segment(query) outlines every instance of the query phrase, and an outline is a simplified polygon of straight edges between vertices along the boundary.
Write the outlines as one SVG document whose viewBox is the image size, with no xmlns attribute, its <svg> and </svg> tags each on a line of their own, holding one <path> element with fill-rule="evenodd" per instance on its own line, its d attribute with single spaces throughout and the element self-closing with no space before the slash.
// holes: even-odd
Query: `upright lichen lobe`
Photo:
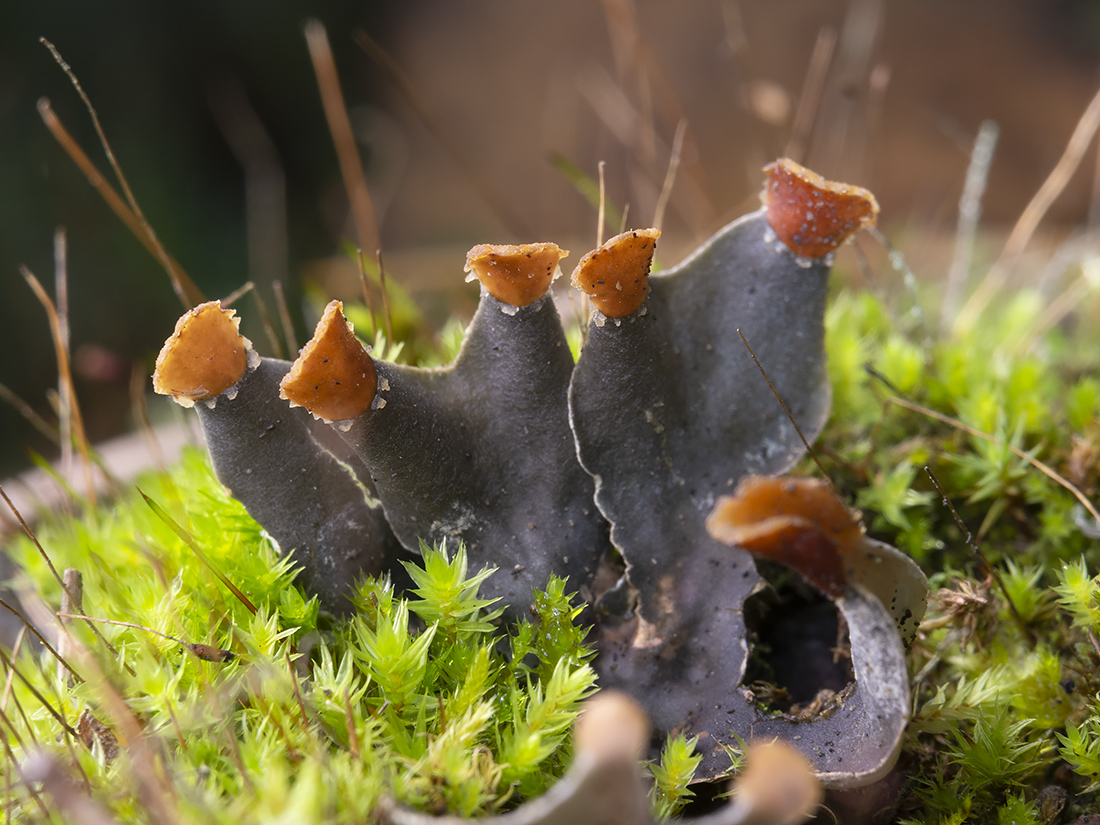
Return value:
<svg viewBox="0 0 1100 825">
<path fill-rule="evenodd" d="M 587 294 L 597 309 L 610 319 L 626 317 L 640 308 L 648 293 L 648 278 L 657 240 L 661 234 L 660 229 L 650 228 L 629 231 L 613 237 L 598 248 L 587 253 L 579 262 L 571 277 L 571 285 Z"/>
<path fill-rule="evenodd" d="M 827 180 L 791 160 L 784 158 L 763 167 L 768 179 L 762 197 L 766 207 L 768 222 L 778 237 L 794 254 L 811 259 L 822 257 L 834 251 L 858 230 L 875 225 L 879 209 L 878 203 L 871 192 L 860 187 Z"/>
<path fill-rule="evenodd" d="M 551 242 L 517 245 L 480 244 L 472 248 L 467 255 L 465 271 L 476 276 L 494 298 L 504 303 L 517 307 L 527 306 L 545 295 L 552 282 L 560 273 L 559 261 L 570 253 Z"/>
<path fill-rule="evenodd" d="M 239 333 L 239 321 L 233 310 L 223 309 L 218 301 L 202 303 L 179 318 L 173 333 L 165 343 L 157 358 L 153 381 L 154 390 L 158 393 L 171 396 L 183 406 L 191 406 L 195 400 L 216 397 L 237 383 L 246 372 L 250 342 Z"/>
<path fill-rule="evenodd" d="M 342 303 L 334 300 L 328 304 L 312 338 L 301 351 L 298 358 L 280 384 L 280 396 L 295 406 L 301 406 L 318 417 L 331 422 L 353 419 L 369 410 L 376 395 L 377 375 L 370 355 L 354 335 L 352 326 L 342 314 Z"/>
</svg>

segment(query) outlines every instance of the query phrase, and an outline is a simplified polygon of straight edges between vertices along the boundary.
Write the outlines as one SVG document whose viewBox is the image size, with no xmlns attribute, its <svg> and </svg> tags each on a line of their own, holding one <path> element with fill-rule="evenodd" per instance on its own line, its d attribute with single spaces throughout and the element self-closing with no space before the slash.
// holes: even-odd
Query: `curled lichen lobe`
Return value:
<svg viewBox="0 0 1100 825">
<path fill-rule="evenodd" d="M 571 285 L 587 294 L 596 308 L 609 318 L 623 318 L 640 309 L 648 293 L 648 278 L 660 230 L 655 228 L 628 231 L 611 238 L 601 246 L 582 257 L 571 277 Z"/>
<path fill-rule="evenodd" d="M 467 255 L 465 272 L 470 273 L 467 280 L 477 277 L 490 295 L 502 302 L 517 307 L 527 306 L 545 295 L 551 284 L 561 273 L 559 262 L 570 253 L 553 243 L 534 243 L 520 245 L 480 244 L 472 248 Z"/>
<path fill-rule="evenodd" d="M 356 338 L 352 326 L 343 315 L 341 302 L 334 300 L 328 304 L 311 340 L 305 346 L 280 385 L 280 396 L 295 406 L 302 406 L 317 417 L 330 421 L 341 421 L 355 418 L 370 409 L 377 391 L 377 374 L 369 353 Z"/>
<path fill-rule="evenodd" d="M 239 333 L 239 320 L 233 310 L 222 308 L 218 301 L 210 301 L 197 306 L 180 317 L 172 334 L 165 343 L 158 356 L 153 377 L 153 387 L 157 393 L 171 396 L 181 405 L 191 407 L 196 400 L 216 397 L 237 383 L 247 371 L 251 343 Z"/>
<path fill-rule="evenodd" d="M 880 208 L 873 194 L 861 187 L 830 181 L 784 157 L 764 167 L 767 179 L 763 196 L 769 224 L 776 235 L 794 254 L 811 259 L 822 257 L 834 251 L 857 231 L 874 225 Z"/>
<path fill-rule="evenodd" d="M 828 595 L 837 596 L 843 592 L 847 581 L 844 558 L 857 547 L 863 536 L 863 529 L 855 514 L 834 494 L 827 483 L 819 479 L 749 476 L 742 480 L 733 496 L 721 496 L 707 520 L 706 526 L 711 536 L 724 543 L 739 546 L 757 556 L 785 564 Z"/>
</svg>

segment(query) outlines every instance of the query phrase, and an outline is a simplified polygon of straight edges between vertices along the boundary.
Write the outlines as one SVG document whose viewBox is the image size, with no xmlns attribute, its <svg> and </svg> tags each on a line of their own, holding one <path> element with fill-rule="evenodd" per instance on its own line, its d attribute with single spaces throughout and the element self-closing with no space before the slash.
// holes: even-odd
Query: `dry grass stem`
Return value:
<svg viewBox="0 0 1100 825">
<path fill-rule="evenodd" d="M 344 698 L 344 703 L 346 728 L 349 740 L 349 750 L 357 760 L 361 759 L 359 740 L 357 729 L 355 723 L 350 697 L 349 691 L 345 689 Z"/>
<path fill-rule="evenodd" d="M 666 207 L 669 199 L 680 163 L 687 126 L 687 119 L 681 119 L 677 126 L 672 145 L 668 167 L 655 210 L 652 226 L 660 230 L 662 226 Z M 625 231 L 625 228 L 619 231 Z"/>
<path fill-rule="evenodd" d="M 250 280 L 219 301 L 223 308 L 229 308 L 247 293 L 251 292 L 255 299 L 260 316 L 261 324 L 272 353 L 277 358 L 284 358 L 284 352 L 280 341 L 277 336 L 270 316 L 254 281 Z"/>
<path fill-rule="evenodd" d="M 831 27 L 824 27 L 819 32 L 810 59 L 806 75 L 792 122 L 791 134 L 783 154 L 797 162 L 801 162 L 805 154 L 821 100 L 825 81 L 835 48 L 837 40 L 836 30 Z"/>
<path fill-rule="evenodd" d="M 128 761 L 136 779 L 138 800 L 149 812 L 150 820 L 168 825 L 179 821 L 172 802 L 171 786 L 163 775 L 163 763 L 157 757 L 140 723 L 127 704 L 108 679 L 94 656 L 76 637 L 72 637 L 73 657 L 85 675 L 100 708 L 110 717 L 112 730 L 116 732 L 120 740 L 126 742 L 130 757 Z M 56 628 L 59 633 L 65 632 L 57 616 L 38 598 L 26 604 L 32 620 L 39 626 Z M 102 639 L 93 623 L 86 620 L 86 624 Z M 117 660 L 120 655 L 108 644 Z M 134 676 L 134 670 L 127 665 L 127 670 Z"/>
<path fill-rule="evenodd" d="M 972 328 L 978 317 L 1013 272 L 1041 220 L 1075 173 L 1100 125 L 1100 90 L 1098 90 L 1078 122 L 1061 157 L 1055 167 L 1019 217 L 998 259 L 959 313 L 954 325 L 955 334 L 963 334 Z"/>
<path fill-rule="evenodd" d="M 298 349 L 293 324 L 282 283 L 278 280 L 273 280 L 272 286 L 288 352 L 295 353 Z"/>
<path fill-rule="evenodd" d="M 962 192 L 959 203 L 954 255 L 948 273 L 941 313 L 941 328 L 946 333 L 956 315 L 963 291 L 970 274 L 977 231 L 981 213 L 981 202 L 987 185 L 989 173 L 999 134 L 999 127 L 993 120 L 985 120 L 981 124 L 973 146 Z"/>
<path fill-rule="evenodd" d="M 31 541 L 45 562 L 63 591 L 67 591 L 65 583 L 35 534 L 0 484 L 0 496 L 15 517 L 25 534 Z M 117 659 L 119 653 L 99 632 L 90 622 L 88 625 L 90 629 Z M 137 675 L 130 665 L 126 664 L 125 667 L 131 676 Z"/>
<path fill-rule="evenodd" d="M 1026 638 L 1034 645 L 1037 641 L 1034 631 L 1023 619 L 1000 573 L 988 560 L 980 548 L 979 544 L 963 521 L 957 510 L 937 477 L 929 465 L 925 465 L 924 469 L 938 493 L 944 506 L 948 509 L 959 530 L 963 534 L 965 543 L 972 549 L 985 575 L 997 584 L 1017 624 Z"/>
<path fill-rule="evenodd" d="M 43 121 L 55 139 L 82 172 L 111 209 L 150 253 L 166 267 L 174 290 L 186 310 L 206 300 L 198 288 L 175 260 L 168 255 L 166 264 L 161 257 L 156 244 L 144 230 L 140 221 L 107 181 L 61 123 L 47 99 L 43 98 L 38 101 L 38 111 Z"/>
<path fill-rule="evenodd" d="M 71 361 L 71 348 L 68 306 L 67 251 L 66 234 L 64 228 L 59 227 L 54 234 L 55 280 L 56 311 L 58 322 L 58 333 L 56 345 L 59 349 L 64 351 L 66 363 Z M 59 424 L 62 472 L 68 477 L 73 471 L 73 441 L 72 412 L 75 401 L 72 382 L 59 370 L 58 382 L 59 408 Z"/>
<path fill-rule="evenodd" d="M 83 576 L 77 568 L 66 568 L 63 575 L 63 579 L 65 586 L 61 598 L 61 614 L 83 614 Z M 59 679 L 71 686 L 73 682 L 71 671 L 66 661 L 66 657 L 70 656 L 71 636 L 67 631 L 60 634 L 58 638 L 58 645 L 57 666 Z M 67 622 L 62 619 L 62 625 Z"/>
<path fill-rule="evenodd" d="M 149 507 L 177 536 L 180 540 L 190 548 L 200 560 L 211 572 L 254 616 L 258 612 L 255 605 L 214 563 L 203 551 L 193 537 L 170 517 L 167 512 L 138 488 L 138 492 Z"/>
<path fill-rule="evenodd" d="M 383 312 L 387 341 L 393 343 L 392 318 L 388 297 L 387 282 L 387 275 L 383 260 L 382 249 L 376 249 L 376 261 L 379 274 L 381 295 L 383 304 Z"/>
<path fill-rule="evenodd" d="M 349 199 L 359 246 L 371 249 L 379 248 L 380 240 L 377 218 L 364 173 L 358 148 L 347 111 L 328 37 L 323 24 L 316 20 L 306 22 L 304 31 L 317 80 L 324 110 L 336 151 L 345 189 Z"/>
<path fill-rule="evenodd" d="M 17 608 L 0 598 L 0 605 L 19 619 L 23 624 L 16 644 L 12 646 L 12 658 L 17 658 L 20 645 L 19 643 L 28 628 L 43 646 L 59 663 L 63 664 L 68 672 L 78 681 L 84 681 L 75 670 L 24 615 Z M 8 679 L 3 697 L 0 701 L 0 709 L 6 709 L 7 701 L 10 694 L 10 678 Z"/>
<path fill-rule="evenodd" d="M 1090 260 L 1082 262 L 1083 274 L 1071 282 L 1062 293 L 1052 300 L 1024 334 L 1020 338 L 1014 350 L 1018 354 L 1026 353 L 1048 332 L 1081 305 L 1084 300 L 1095 290 L 1100 282 L 1100 265 Z"/>
<path fill-rule="evenodd" d="M 66 338 L 56 306 L 32 272 L 23 265 L 19 270 L 46 311 L 55 349 L 60 385 L 67 388 L 66 392 L 60 396 L 62 401 L 59 411 L 62 423 L 68 415 L 71 420 L 72 434 L 82 455 L 83 461 L 83 470 L 87 499 L 91 507 L 97 507 L 97 496 L 90 454 L 90 450 L 78 404 L 73 391 L 71 368 Z"/>
<path fill-rule="evenodd" d="M 225 297 L 219 300 L 220 305 L 224 308 L 229 308 L 241 298 L 249 292 L 255 289 L 255 281 L 249 280 Z"/>
<path fill-rule="evenodd" d="M 240 83 L 228 84 L 210 96 L 211 108 L 224 137 L 244 173 L 245 217 L 250 281 L 260 284 L 281 281 L 286 282 L 289 274 L 286 187 L 285 175 L 278 150 Z"/>
<path fill-rule="evenodd" d="M 605 172 L 606 162 L 602 160 L 598 162 L 599 202 L 597 217 L 597 226 L 596 247 L 602 246 L 604 240 L 606 201 L 606 195 Z"/>
<path fill-rule="evenodd" d="M 843 500 L 843 496 L 822 464 L 816 452 L 807 439 L 789 408 L 770 380 L 764 367 L 757 357 L 740 328 L 736 331 L 776 400 L 793 426 L 811 458 L 817 466 L 823 477 L 829 484 L 837 499 Z"/>
<path fill-rule="evenodd" d="M 371 322 L 372 332 L 377 329 L 377 321 L 368 285 L 366 273 L 365 261 L 362 248 L 360 247 L 356 249 L 359 278 L 365 304 Z"/>
<path fill-rule="evenodd" d="M 13 392 L 6 385 L 0 384 L 0 399 L 7 403 L 16 410 L 42 435 L 55 444 L 60 444 L 60 437 L 57 429 L 53 427 L 25 401 Z"/>
<path fill-rule="evenodd" d="M 17 668 L 4 649 L 0 646 L 0 659 L 7 668 L 12 671 L 15 675 L 63 729 L 69 736 L 76 736 L 76 731 L 67 722 L 61 712 L 50 703 L 27 677 Z"/>
<path fill-rule="evenodd" d="M 177 295 L 187 310 L 194 306 L 182 283 L 178 278 L 172 261 L 142 212 L 105 135 L 95 109 L 72 69 L 63 59 L 54 45 L 44 38 L 40 38 L 40 42 L 49 50 L 59 65 L 69 78 L 88 111 L 102 146 L 140 229 L 151 245 L 156 256 L 169 275 Z"/>
<path fill-rule="evenodd" d="M 892 403 L 944 423 L 970 435 L 1007 448 L 1016 456 L 1026 461 L 1072 494 L 1098 523 L 1100 523 L 1100 513 L 1082 492 L 1073 484 L 1047 465 L 1012 445 L 992 435 L 971 427 L 956 419 L 895 395 L 886 398 L 888 403 Z"/>
<path fill-rule="evenodd" d="M 18 659 L 28 628 L 34 629 L 21 614 L 1 599 L 0 603 L 20 618 L 23 623 L 18 632 L 15 641 L 11 647 L 12 659 Z M 7 711 L 8 701 L 14 697 L 12 693 L 14 674 L 8 669 L 5 676 L 3 693 L 0 697 L 0 711 Z"/>
<path fill-rule="evenodd" d="M 132 365 L 129 387 L 131 414 L 142 436 L 149 454 L 155 467 L 163 472 L 167 472 L 167 466 L 164 458 L 164 454 L 148 415 L 145 391 L 149 378 L 145 363 L 139 360 Z"/>
<path fill-rule="evenodd" d="M 21 776 L 22 785 L 41 810 L 43 815 L 43 821 L 49 821 L 54 818 L 48 807 L 35 789 L 33 784 Z M 18 766 L 19 762 L 12 751 L 5 735 L 0 740 L 7 757 L 6 763 L 10 766 L 14 765 Z M 15 736 L 15 731 L 10 720 L 3 711 L 0 711 L 0 717 Z M 8 817 L 10 822 L 10 806 L 15 804 L 15 800 L 9 795 Z M 16 742 L 23 748 L 16 735 Z"/>
<path fill-rule="evenodd" d="M 300 688 L 298 675 L 294 667 L 289 650 L 285 650 L 285 660 L 293 687 L 296 701 L 304 729 L 309 729 L 310 725 Z"/>
<path fill-rule="evenodd" d="M 258 289 L 253 289 L 252 294 L 255 300 L 265 334 L 271 347 L 274 355 L 279 358 L 283 357 L 283 350 L 282 345 L 276 333 L 273 321 L 264 301 Z M 294 353 L 290 351 L 289 356 L 293 357 Z"/>
</svg>

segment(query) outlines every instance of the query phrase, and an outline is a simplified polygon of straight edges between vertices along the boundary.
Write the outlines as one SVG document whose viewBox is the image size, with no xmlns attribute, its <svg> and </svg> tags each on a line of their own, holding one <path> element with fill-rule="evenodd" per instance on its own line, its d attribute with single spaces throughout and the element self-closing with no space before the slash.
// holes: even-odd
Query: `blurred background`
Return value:
<svg viewBox="0 0 1100 825">
<path fill-rule="evenodd" d="M 786 153 L 826 176 L 871 187 L 882 204 L 882 224 L 920 278 L 939 279 L 947 268 L 966 170 L 980 125 L 993 120 L 1000 130 L 981 216 L 992 251 L 1052 169 L 1100 82 L 1100 3 L 1095 0 L 555 0 L 407 0 L 395 2 L 196 0 L 185 4 L 45 2 L 0 4 L 0 383 L 52 420 L 47 394 L 58 376 L 45 313 L 18 272 L 23 263 L 53 292 L 55 229 L 67 229 L 72 351 L 78 393 L 93 442 L 133 429 L 130 386 L 134 368 L 146 375 L 182 309 L 162 269 L 106 206 L 43 125 L 35 105 L 43 96 L 102 172 L 110 171 L 83 104 L 39 38 L 51 39 L 81 79 L 144 212 L 166 247 L 208 297 L 224 297 L 250 278 L 273 313 L 272 281 L 284 283 L 299 345 L 313 322 L 302 296 L 318 290 L 353 299 L 359 292 L 355 263 L 346 253 L 355 232 L 302 28 L 308 18 L 318 18 L 327 29 L 379 223 L 387 271 L 423 310 L 426 327 L 438 329 L 449 312 L 472 313 L 478 291 L 461 279 L 465 251 L 475 243 L 553 240 L 573 250 L 566 272 L 596 240 L 596 212 L 577 187 L 591 184 L 604 160 L 608 199 L 636 226 L 651 223 L 678 128 L 684 122 L 681 163 L 664 221 L 663 262 L 669 266 L 723 223 L 757 206 L 762 164 Z M 1092 150 L 1041 226 L 1047 249 L 1099 218 L 1096 152 Z M 28 450 L 52 457 L 57 450 L 7 402 L 0 405 L 0 478 L 28 467 Z M 268 354 L 250 298 L 240 303 L 246 333 Z"/>
</svg>

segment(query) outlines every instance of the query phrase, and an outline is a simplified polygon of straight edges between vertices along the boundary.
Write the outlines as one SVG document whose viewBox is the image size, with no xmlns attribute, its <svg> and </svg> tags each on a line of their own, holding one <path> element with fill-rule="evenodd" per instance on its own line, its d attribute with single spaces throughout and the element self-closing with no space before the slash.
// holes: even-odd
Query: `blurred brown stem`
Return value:
<svg viewBox="0 0 1100 825">
<path fill-rule="evenodd" d="M 346 107 L 329 41 L 323 24 L 316 20 L 306 22 L 305 35 L 316 75 L 323 106 L 335 147 L 345 188 L 349 199 L 359 246 L 368 249 L 379 249 L 380 239 L 376 214 L 366 181 L 358 149 Z"/>
</svg>

